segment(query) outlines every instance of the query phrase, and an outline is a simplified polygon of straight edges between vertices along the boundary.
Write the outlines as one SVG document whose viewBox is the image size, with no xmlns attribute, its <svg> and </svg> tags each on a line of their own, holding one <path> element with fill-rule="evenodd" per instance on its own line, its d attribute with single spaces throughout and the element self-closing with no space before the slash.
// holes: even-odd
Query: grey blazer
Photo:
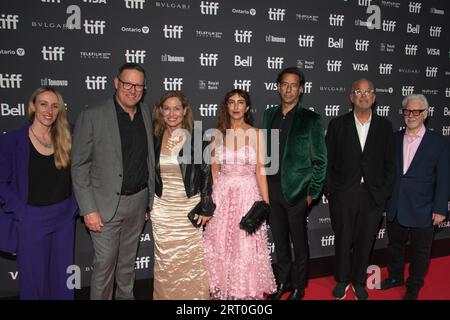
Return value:
<svg viewBox="0 0 450 320">
<path fill-rule="evenodd" d="M 118 206 L 121 191 L 123 170 L 121 142 L 118 122 L 113 97 L 96 106 L 91 107 L 85 110 L 79 115 L 75 126 L 72 151 L 71 169 L 74 191 L 80 210 L 80 215 L 84 216 L 88 213 L 95 211 L 99 212 L 103 221 L 107 222 L 112 219 Z M 150 110 L 148 106 L 141 102 L 140 106 L 147 134 L 148 148 L 148 170 L 149 174 L 148 185 L 149 194 L 148 205 L 151 210 L 153 204 L 154 190 L 154 179 L 155 175 L 154 162 L 153 131 Z"/>
</svg>

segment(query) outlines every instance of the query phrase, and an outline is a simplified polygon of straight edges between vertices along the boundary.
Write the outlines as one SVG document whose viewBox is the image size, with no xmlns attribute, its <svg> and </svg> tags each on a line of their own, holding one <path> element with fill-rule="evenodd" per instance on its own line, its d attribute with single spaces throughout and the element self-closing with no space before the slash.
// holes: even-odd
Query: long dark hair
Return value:
<svg viewBox="0 0 450 320">
<path fill-rule="evenodd" d="M 236 94 L 243 98 L 246 102 L 247 107 L 249 107 L 248 111 L 244 115 L 244 122 L 252 126 L 253 124 L 253 118 L 251 110 L 251 101 L 250 96 L 248 92 L 240 89 L 234 89 L 228 92 L 227 92 L 221 104 L 217 123 L 216 127 L 225 137 L 226 133 L 226 130 L 231 128 L 231 121 L 230 116 L 228 110 L 228 101 L 230 97 Z"/>
</svg>

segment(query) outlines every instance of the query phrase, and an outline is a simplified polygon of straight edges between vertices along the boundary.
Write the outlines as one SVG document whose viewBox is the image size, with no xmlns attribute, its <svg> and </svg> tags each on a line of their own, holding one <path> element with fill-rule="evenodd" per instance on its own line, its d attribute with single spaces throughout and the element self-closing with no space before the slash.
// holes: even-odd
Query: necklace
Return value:
<svg viewBox="0 0 450 320">
<path fill-rule="evenodd" d="M 32 126 L 30 126 L 30 131 L 31 131 L 33 135 L 39 143 L 40 144 L 44 147 L 49 149 L 53 147 L 53 144 L 51 143 L 46 143 L 40 140 L 34 132 L 32 128 Z"/>
</svg>

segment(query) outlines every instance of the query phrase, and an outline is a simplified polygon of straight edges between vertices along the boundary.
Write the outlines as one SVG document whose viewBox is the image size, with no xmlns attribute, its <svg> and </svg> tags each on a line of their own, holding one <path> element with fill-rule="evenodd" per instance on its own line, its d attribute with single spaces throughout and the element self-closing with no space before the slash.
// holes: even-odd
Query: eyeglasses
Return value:
<svg viewBox="0 0 450 320">
<path fill-rule="evenodd" d="M 407 117 L 411 115 L 412 113 L 412 115 L 417 117 L 418 116 L 423 112 L 427 110 L 425 109 L 420 109 L 414 110 L 406 109 L 402 109 L 402 114 Z"/>
<path fill-rule="evenodd" d="M 135 84 L 127 82 L 122 81 L 119 77 L 118 80 L 122 83 L 122 87 L 126 90 L 130 90 L 134 87 L 137 92 L 142 92 L 145 88 L 145 84 L 143 85 L 139 84 Z"/>
<path fill-rule="evenodd" d="M 281 82 L 279 85 L 282 90 L 287 90 L 289 88 L 292 90 L 298 90 L 300 88 L 300 84 L 299 83 L 295 83 Z"/>
<path fill-rule="evenodd" d="M 172 107 L 167 105 L 163 105 L 162 107 L 161 105 L 161 110 L 163 114 L 167 115 L 171 113 L 172 111 L 175 114 L 179 115 L 183 114 L 183 106 L 178 106 Z"/>
<path fill-rule="evenodd" d="M 354 94 L 358 96 L 367 95 L 371 95 L 375 92 L 374 91 L 373 89 L 368 89 L 364 90 L 360 89 L 357 89 L 353 91 Z"/>
</svg>

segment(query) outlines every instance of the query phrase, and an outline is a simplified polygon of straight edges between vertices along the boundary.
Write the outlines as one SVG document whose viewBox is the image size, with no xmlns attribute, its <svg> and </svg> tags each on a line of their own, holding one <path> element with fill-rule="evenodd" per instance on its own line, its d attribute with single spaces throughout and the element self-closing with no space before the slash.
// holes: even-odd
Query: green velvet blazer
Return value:
<svg viewBox="0 0 450 320">
<path fill-rule="evenodd" d="M 319 114 L 307 109 L 299 103 L 295 108 L 295 113 L 292 125 L 289 131 L 284 150 L 280 164 L 281 172 L 281 180 L 282 192 L 289 205 L 293 205 L 310 194 L 316 200 L 321 193 L 327 170 L 327 151 L 324 136 L 324 128 Z M 277 106 L 265 110 L 263 124 L 265 129 L 270 130 L 276 114 L 280 110 L 281 106 Z M 267 146 L 268 154 L 270 154 L 271 138 L 270 131 L 268 131 L 267 138 Z"/>
</svg>

